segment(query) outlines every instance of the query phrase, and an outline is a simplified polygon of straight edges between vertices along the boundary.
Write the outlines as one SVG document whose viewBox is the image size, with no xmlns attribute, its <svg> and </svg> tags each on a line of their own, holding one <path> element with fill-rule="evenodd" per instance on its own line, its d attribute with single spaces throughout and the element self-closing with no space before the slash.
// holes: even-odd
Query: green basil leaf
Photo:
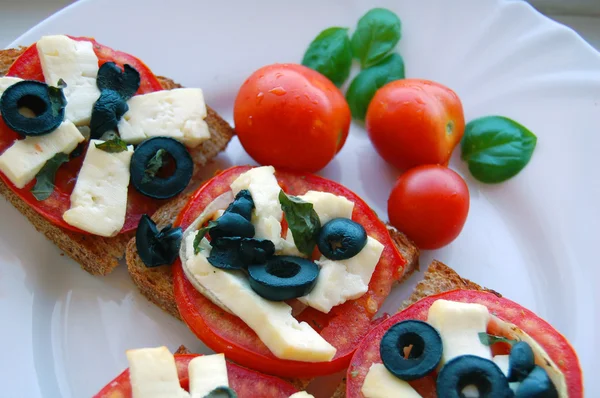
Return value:
<svg viewBox="0 0 600 398">
<path fill-rule="evenodd" d="M 220 386 L 222 387 L 218 387 L 213 390 L 207 395 L 203 398 L 237 398 L 237 395 L 234 390 L 226 386 Z"/>
<path fill-rule="evenodd" d="M 321 227 L 319 218 L 311 203 L 306 202 L 294 196 L 288 196 L 281 190 L 279 194 L 279 200 L 287 222 L 297 247 L 300 252 L 308 256 L 312 255 L 316 244 L 319 232 Z"/>
<path fill-rule="evenodd" d="M 359 59 L 363 68 L 366 68 L 376 63 L 395 47 L 401 37 L 401 21 L 394 13 L 386 9 L 380 8 L 375 8 L 367 12 L 358 22 L 357 28 L 352 37 L 351 43 L 354 56 Z"/>
<path fill-rule="evenodd" d="M 196 235 L 193 243 L 194 253 L 196 254 L 200 253 L 201 249 L 200 244 L 202 240 L 208 232 L 211 229 L 218 225 L 218 221 L 209 221 L 207 225 L 206 226 L 199 229 L 197 234 Z"/>
<path fill-rule="evenodd" d="M 500 116 L 489 116 L 477 119 L 468 123 L 465 129 L 465 133 L 461 143 L 462 159 L 467 162 L 471 174 L 478 180 L 485 183 L 498 183 L 509 179 L 517 174 L 527 165 L 531 158 L 537 142 L 537 138 L 530 130 L 518 123 L 508 118 Z"/>
<path fill-rule="evenodd" d="M 50 86 L 48 88 L 48 95 L 50 103 L 52 114 L 54 117 L 60 114 L 61 111 L 66 107 L 67 103 L 66 97 L 63 92 L 63 88 L 67 87 L 67 86 L 63 79 L 59 79 L 56 87 Z"/>
<path fill-rule="evenodd" d="M 119 153 L 127 150 L 127 143 L 118 137 L 112 139 L 104 142 L 100 144 L 95 144 L 96 148 L 97 148 L 109 153 Z"/>
<path fill-rule="evenodd" d="M 403 58 L 398 53 L 392 53 L 386 57 L 377 64 L 361 71 L 353 80 L 348 89 L 346 96 L 353 117 L 360 120 L 364 120 L 369 105 L 377 90 L 388 83 L 405 77 L 405 71 Z"/>
<path fill-rule="evenodd" d="M 302 60 L 302 64 L 321 73 L 331 80 L 337 86 L 342 85 L 349 75 L 352 63 L 352 52 L 350 40 L 347 33 L 348 29 L 339 27 L 331 27 L 321 32 L 310 44 Z"/>
<path fill-rule="evenodd" d="M 166 150 L 161 148 L 155 154 L 149 161 L 144 172 L 144 176 L 142 179 L 142 183 L 146 183 L 152 180 L 156 175 L 162 166 L 164 161 L 163 158 L 166 153 Z"/>
<path fill-rule="evenodd" d="M 51 195 L 54 190 L 55 185 L 54 184 L 56 172 L 61 165 L 69 161 L 69 156 L 64 153 L 59 153 L 46 162 L 36 176 L 36 182 L 34 186 L 31 190 L 31 192 L 38 201 L 46 200 Z"/>
<path fill-rule="evenodd" d="M 492 335 L 484 332 L 479 332 L 478 335 L 480 341 L 483 345 L 490 346 L 496 343 L 502 343 L 500 342 L 507 343 L 511 345 L 512 345 L 518 342 L 517 340 L 514 340 L 499 336 Z"/>
</svg>

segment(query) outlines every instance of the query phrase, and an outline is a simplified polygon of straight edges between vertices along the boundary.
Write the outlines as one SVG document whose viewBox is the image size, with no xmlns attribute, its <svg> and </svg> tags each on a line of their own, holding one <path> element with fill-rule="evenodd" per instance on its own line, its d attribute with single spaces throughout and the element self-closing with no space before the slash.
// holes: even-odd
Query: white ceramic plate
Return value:
<svg viewBox="0 0 600 398">
<path fill-rule="evenodd" d="M 597 337 L 600 333 L 597 252 L 600 218 L 600 186 L 596 158 L 600 150 L 600 55 L 570 29 L 552 22 L 521 2 L 486 0 L 378 1 L 376 5 L 391 8 L 403 20 L 403 37 L 398 47 L 404 57 L 408 76 L 436 80 L 456 90 L 462 99 L 467 119 L 489 114 L 507 115 L 529 127 L 540 138 L 532 161 L 520 175 L 504 184 L 491 186 L 475 182 L 456 153 L 450 165 L 467 179 L 471 193 L 471 210 L 464 230 L 458 240 L 440 251 L 423 253 L 423 266 L 435 257 L 449 264 L 462 275 L 498 291 L 538 313 L 568 337 L 577 350 L 586 375 L 587 396 L 600 396 L 600 385 L 592 383 L 600 354 Z M 96 392 L 126 367 L 125 349 L 166 344 L 172 349 L 183 343 L 196 350 L 202 347 L 185 326 L 146 301 L 134 288 L 123 266 L 106 279 L 88 275 L 37 232 L 12 206 L 1 200 L 0 205 L 0 335 L 2 339 L 2 397 L 86 397 Z M 208 102 L 230 121 L 235 93 L 245 77 L 262 65 L 277 62 L 299 62 L 308 43 L 323 28 L 336 25 L 352 27 L 373 2 L 304 0 L 300 2 L 261 1 L 87 0 L 71 6 L 38 25 L 13 43 L 28 46 L 42 35 L 62 33 L 95 37 L 102 43 L 133 54 L 144 60 L 157 74 L 169 76 L 187 86 L 204 88 Z M 341 182 L 365 198 L 384 219 L 386 200 L 397 173 L 378 157 L 360 126 L 353 125 L 350 138 L 338 157 L 321 174 Z M 235 139 L 209 170 L 252 162 Z M 418 273 L 409 283 L 395 290 L 383 309 L 393 312 L 420 278 Z"/>
</svg>

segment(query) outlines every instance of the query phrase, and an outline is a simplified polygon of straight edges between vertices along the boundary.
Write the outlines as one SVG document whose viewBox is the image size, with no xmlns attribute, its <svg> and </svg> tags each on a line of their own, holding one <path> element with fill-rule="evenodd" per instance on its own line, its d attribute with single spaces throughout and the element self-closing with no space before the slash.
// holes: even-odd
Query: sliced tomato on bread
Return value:
<svg viewBox="0 0 600 398">
<path fill-rule="evenodd" d="M 423 298 L 404 310 L 396 314 L 372 330 L 365 338 L 354 354 L 347 375 L 346 394 L 347 398 L 363 398 L 361 391 L 366 376 L 372 364 L 382 362 L 380 355 L 380 342 L 388 329 L 399 322 L 407 320 L 427 320 L 429 308 L 438 299 L 460 302 L 481 304 L 486 306 L 491 314 L 501 321 L 515 326 L 538 343 L 562 373 L 566 383 L 566 389 L 570 398 L 583 398 L 582 372 L 575 352 L 566 339 L 548 323 L 527 309 L 512 301 L 489 292 L 469 290 L 454 290 Z M 415 390 L 425 398 L 436 398 L 436 383 L 434 375 L 429 375 L 423 378 L 410 383 Z M 502 335 L 503 331 L 498 326 L 498 322 L 491 322 L 488 326 L 488 333 Z"/>
<path fill-rule="evenodd" d="M 262 374 L 252 370 L 227 362 L 227 370 L 229 382 L 229 386 L 236 392 L 239 398 L 269 397 L 276 398 L 287 398 L 298 391 L 293 385 L 275 377 Z M 94 398 L 132 398 L 132 390 L 128 368 L 104 387 Z M 175 354 L 175 361 L 177 366 L 178 374 L 182 388 L 188 389 L 188 365 L 191 360 L 199 355 L 195 354 Z"/>
<path fill-rule="evenodd" d="M 368 292 L 359 298 L 334 307 L 328 314 L 307 307 L 296 319 L 309 323 L 328 342 L 338 350 L 332 361 L 314 363 L 279 359 L 273 355 L 252 329 L 236 316 L 225 312 L 196 290 L 186 277 L 179 260 L 174 264 L 173 271 L 175 296 L 181 316 L 195 334 L 208 346 L 217 352 L 221 352 L 234 361 L 262 372 L 287 377 L 308 377 L 334 373 L 347 367 L 354 351 L 361 340 L 372 326 L 372 319 L 390 292 L 392 285 L 403 276 L 406 262 L 394 244 L 385 225 L 361 198 L 338 183 L 313 175 L 277 170 L 275 175 L 284 192 L 293 195 L 301 195 L 310 190 L 323 191 L 346 197 L 355 204 L 352 219 L 364 227 L 368 235 L 382 243 L 385 248 L 370 281 Z M 185 230 L 214 199 L 230 190 L 230 184 L 240 175 L 251 168 L 239 166 L 228 169 L 205 183 L 191 198 L 179 215 L 176 224 Z"/>
<path fill-rule="evenodd" d="M 35 179 L 21 189 L 16 188 L 5 175 L 0 172 L 0 178 L 23 200 L 31 207 L 53 224 L 66 229 L 86 233 L 66 223 L 63 219 L 64 212 L 70 208 L 70 197 L 84 159 L 84 155 L 74 158 L 59 168 L 55 178 L 55 190 L 48 199 L 39 202 L 30 191 L 35 183 Z M 90 38 L 71 38 L 75 40 L 92 42 L 94 50 L 99 60 L 99 66 L 107 62 L 114 62 L 121 67 L 125 64 L 131 65 L 140 73 L 141 83 L 137 95 L 162 90 L 161 83 L 148 67 L 143 62 L 129 54 L 114 50 L 97 42 Z M 136 229 L 142 214 L 152 214 L 166 201 L 152 199 L 142 195 L 130 186 L 128 193 L 128 206 L 124 225 L 120 233 L 128 232 Z M 34 43 L 13 63 L 6 75 L 29 80 L 45 81 L 38 52 Z M 7 126 L 0 118 L 0 154 L 21 137 Z"/>
</svg>

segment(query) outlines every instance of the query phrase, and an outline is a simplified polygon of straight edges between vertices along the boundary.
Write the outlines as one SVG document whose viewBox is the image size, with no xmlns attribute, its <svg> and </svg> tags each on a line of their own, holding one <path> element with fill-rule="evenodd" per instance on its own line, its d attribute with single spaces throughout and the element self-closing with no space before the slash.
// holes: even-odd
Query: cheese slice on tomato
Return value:
<svg viewBox="0 0 600 398">
<path fill-rule="evenodd" d="M 411 398 L 419 398 L 422 396 L 415 391 L 409 383 L 396 377 L 386 369 L 384 365 L 380 363 L 378 364 L 372 364 L 367 374 L 361 389 L 362 395 L 366 398 L 388 398 L 392 397 Z"/>
<path fill-rule="evenodd" d="M 271 240 L 277 250 L 282 249 L 283 245 L 281 222 L 283 217 L 283 213 L 279 199 L 279 194 L 281 189 L 274 174 L 276 170 L 271 166 L 264 166 L 260 167 L 256 167 L 242 174 L 230 185 L 234 195 L 243 190 L 248 190 L 252 197 L 255 207 L 252 217 L 252 222 L 255 227 L 255 238 Z"/>
<path fill-rule="evenodd" d="M 427 322 L 437 329 L 442 340 L 443 348 L 443 352 L 440 366 L 446 363 L 456 357 L 464 355 L 473 355 L 492 360 L 491 348 L 481 343 L 478 333 L 486 333 L 490 316 L 488 308 L 483 305 L 475 303 L 467 303 L 457 302 L 440 299 L 434 302 L 429 309 L 428 314 Z"/>
<path fill-rule="evenodd" d="M 189 394 L 181 388 L 174 357 L 166 347 L 160 347 L 156 348 L 149 348 L 130 350 L 126 352 L 129 364 L 129 374 L 132 391 L 132 398 L 163 398 L 167 397 L 180 398 L 189 398 Z"/>
<path fill-rule="evenodd" d="M 124 225 L 127 209 L 128 188 L 130 177 L 130 163 L 133 152 L 133 146 L 128 146 L 127 150 L 117 153 L 109 153 L 95 146 L 104 142 L 100 140 L 91 140 L 81 169 L 71 196 L 71 207 L 63 215 L 63 219 L 70 225 L 99 236 L 109 237 L 117 235 Z"/>
<path fill-rule="evenodd" d="M 18 82 L 23 80 L 23 79 L 15 77 L 11 77 L 5 76 L 4 77 L 0 77 L 0 97 L 1 97 L 5 90 L 12 85 Z"/>
<path fill-rule="evenodd" d="M 43 36 L 36 44 L 45 80 L 48 85 L 56 86 L 61 78 L 67 85 L 63 91 L 67 100 L 65 112 L 65 118 L 77 125 L 89 124 L 94 104 L 100 96 L 100 92 L 96 84 L 96 80 L 99 68 L 98 59 L 94 51 L 92 43 L 88 41 L 76 41 L 64 35 Z"/>
<path fill-rule="evenodd" d="M 170 137 L 179 141 L 188 147 L 193 148 L 210 138 L 210 133 L 206 122 L 207 110 L 202 90 L 198 88 L 178 88 L 180 89 L 164 90 L 135 96 L 128 100 L 129 109 L 118 123 L 118 128 L 121 138 L 130 144 L 137 144 L 148 138 L 159 136 Z"/>
<path fill-rule="evenodd" d="M 48 134 L 40 136 L 29 136 L 24 139 L 15 141 L 0 157 L 0 169 L 6 176 L 17 188 L 21 189 L 34 179 L 45 163 L 59 153 L 63 153 L 68 154 L 74 150 L 80 142 L 84 141 L 84 137 L 71 121 L 65 121 L 55 130 Z"/>
<path fill-rule="evenodd" d="M 344 260 L 335 261 L 322 257 L 317 263 L 321 268 L 315 287 L 306 296 L 300 297 L 299 301 L 324 313 L 329 313 L 334 306 L 342 304 L 347 301 L 359 298 L 368 291 L 369 282 L 383 252 L 385 246 L 373 238 L 368 236 L 366 246 L 354 257 Z"/>
<path fill-rule="evenodd" d="M 298 196 L 302 200 L 311 203 L 320 220 L 322 226 L 328 222 L 335 218 L 347 218 L 351 220 L 354 206 L 354 203 L 345 197 L 327 192 L 317 191 L 310 190 L 306 194 Z"/>
<path fill-rule="evenodd" d="M 213 355 L 207 355 L 199 356 L 191 360 L 188 366 L 190 392 L 191 398 L 204 398 L 212 391 L 218 387 L 229 387 L 227 368 L 224 354 L 215 354 Z"/>
<path fill-rule="evenodd" d="M 246 275 L 238 271 L 226 271 L 213 267 L 206 258 L 210 255 L 210 247 L 206 239 L 202 240 L 202 249 L 196 256 L 193 245 L 197 232 L 189 233 L 189 228 L 184 239 L 182 263 L 185 274 L 194 287 L 217 305 L 237 316 L 252 329 L 275 356 L 282 359 L 310 362 L 331 361 L 337 350 L 305 322 L 299 322 L 291 315 L 292 309 L 287 303 L 266 300 L 257 294 L 250 286 Z"/>
<path fill-rule="evenodd" d="M 305 391 L 302 391 L 295 393 L 288 397 L 291 398 L 314 398 L 314 396 L 310 394 Z"/>
</svg>

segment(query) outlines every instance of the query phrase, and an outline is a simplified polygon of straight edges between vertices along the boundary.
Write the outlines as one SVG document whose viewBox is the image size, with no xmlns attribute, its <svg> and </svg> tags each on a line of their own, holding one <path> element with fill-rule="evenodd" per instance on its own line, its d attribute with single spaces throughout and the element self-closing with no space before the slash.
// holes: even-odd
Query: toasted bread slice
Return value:
<svg viewBox="0 0 600 398">
<path fill-rule="evenodd" d="M 129 272 L 134 282 L 145 297 L 152 302 L 175 317 L 181 319 L 175 300 L 173 289 L 173 280 L 170 265 L 152 268 L 146 267 L 137 253 L 136 242 L 135 238 L 128 243 L 126 253 L 126 260 Z M 419 264 L 419 249 L 403 234 L 392 227 L 388 226 L 390 234 L 399 250 L 407 262 L 403 278 L 407 277 L 417 269 Z M 160 229 L 173 221 L 187 201 L 188 196 L 183 196 L 159 208 L 152 218 Z"/>
<path fill-rule="evenodd" d="M 423 298 L 436 294 L 458 289 L 465 290 L 469 290 L 486 291 L 501 296 L 499 293 L 481 286 L 467 279 L 463 278 L 451 268 L 441 262 L 434 260 L 429 266 L 424 276 L 423 280 L 418 283 L 410 297 L 406 300 L 398 310 L 399 312 Z M 346 385 L 345 380 L 338 386 L 332 398 L 342 398 L 346 397 Z"/>
<path fill-rule="evenodd" d="M 109 273 L 118 265 L 118 261 L 124 256 L 127 244 L 134 235 L 133 231 L 110 238 L 73 232 L 56 226 L 40 215 L 14 193 L 4 182 L 0 181 L 0 193 L 20 211 L 33 224 L 35 228 L 81 265 L 83 269 L 94 275 L 105 275 Z M 217 114 L 214 110 L 207 106 L 207 116 L 206 120 L 212 138 L 192 150 L 191 154 L 194 161 L 196 170 L 203 166 L 220 152 L 224 150 L 234 133 L 230 125 Z M 25 46 L 16 49 L 0 50 L 0 76 L 4 76 L 12 63 L 26 50 Z M 157 77 L 164 89 L 182 87 L 170 79 L 163 77 Z"/>
</svg>

